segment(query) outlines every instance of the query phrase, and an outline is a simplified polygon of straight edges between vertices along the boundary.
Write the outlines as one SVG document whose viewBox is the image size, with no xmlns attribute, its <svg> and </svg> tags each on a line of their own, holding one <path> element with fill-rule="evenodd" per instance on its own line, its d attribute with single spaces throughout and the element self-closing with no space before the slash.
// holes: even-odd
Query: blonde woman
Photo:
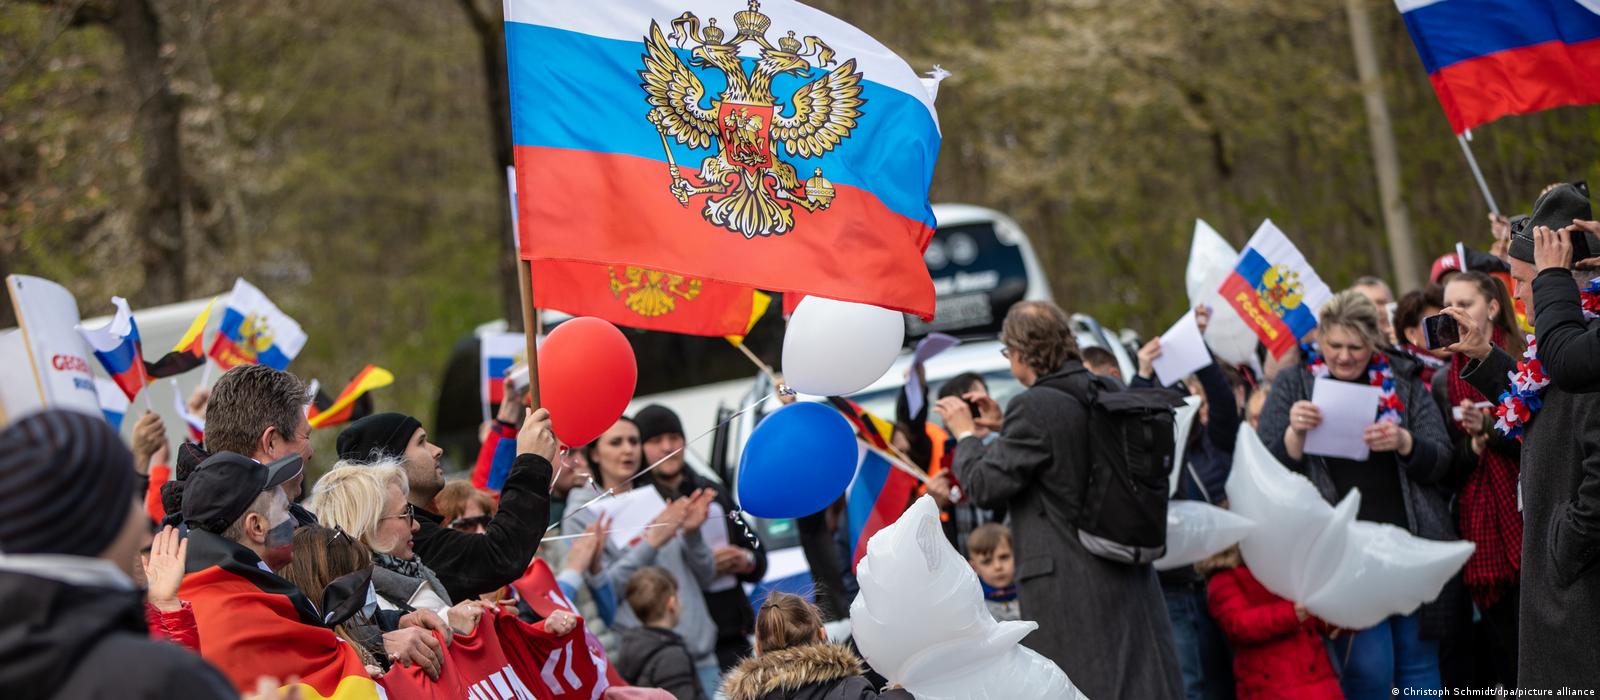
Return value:
<svg viewBox="0 0 1600 700">
<path fill-rule="evenodd" d="M 473 600 L 452 605 L 445 588 L 434 573 L 412 551 L 412 537 L 418 528 L 413 507 L 407 501 L 408 481 L 399 461 L 390 459 L 371 464 L 340 462 L 318 481 L 312 492 L 311 507 L 325 527 L 337 527 L 371 551 L 374 564 L 372 582 L 380 608 L 405 612 L 427 609 L 438 614 L 458 633 L 466 634 L 472 631 L 482 613 L 481 604 Z"/>
</svg>

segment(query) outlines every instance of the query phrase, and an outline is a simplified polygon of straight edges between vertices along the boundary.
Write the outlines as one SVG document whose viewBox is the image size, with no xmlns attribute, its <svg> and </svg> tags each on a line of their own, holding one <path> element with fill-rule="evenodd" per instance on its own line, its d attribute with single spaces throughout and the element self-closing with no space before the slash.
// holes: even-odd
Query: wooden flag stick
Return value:
<svg viewBox="0 0 1600 700">
<path fill-rule="evenodd" d="M 770 379 L 775 387 L 781 383 L 774 369 L 769 365 L 764 362 L 742 343 L 731 343 L 736 347 L 763 373 Z"/>
<path fill-rule="evenodd" d="M 533 304 L 531 284 L 531 260 L 519 259 L 517 264 L 523 326 L 526 344 L 527 362 L 529 377 L 529 411 L 536 410 L 541 407 L 537 352 L 538 329 L 535 322 L 536 313 Z"/>
</svg>

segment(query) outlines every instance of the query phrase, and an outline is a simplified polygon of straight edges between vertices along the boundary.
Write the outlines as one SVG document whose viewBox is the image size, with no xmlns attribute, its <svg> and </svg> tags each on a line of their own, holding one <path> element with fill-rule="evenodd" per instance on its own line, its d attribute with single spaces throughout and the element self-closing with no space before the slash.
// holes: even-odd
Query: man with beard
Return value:
<svg viewBox="0 0 1600 700">
<path fill-rule="evenodd" d="M 401 459 L 409 481 L 408 501 L 414 506 L 419 529 L 414 538 L 413 552 L 433 570 L 453 601 L 470 600 L 514 582 L 521 576 L 532 559 L 548 520 L 552 464 L 558 443 L 551 430 L 548 410 L 541 409 L 528 415 L 517 434 L 517 455 L 502 490 L 499 509 L 482 534 L 462 532 L 442 525 L 444 517 L 431 509 L 431 502 L 444 485 L 444 474 L 439 462 L 444 450 L 428 441 L 426 431 L 415 417 L 393 412 L 375 414 L 351 423 L 338 437 L 337 448 L 342 460 L 369 461 L 389 457 Z"/>
</svg>

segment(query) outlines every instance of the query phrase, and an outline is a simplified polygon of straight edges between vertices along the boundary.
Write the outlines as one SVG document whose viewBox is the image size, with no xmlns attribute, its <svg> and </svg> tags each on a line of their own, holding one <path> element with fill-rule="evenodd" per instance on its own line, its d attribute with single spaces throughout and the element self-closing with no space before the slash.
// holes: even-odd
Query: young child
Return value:
<svg viewBox="0 0 1600 700">
<path fill-rule="evenodd" d="M 1340 699 L 1344 697 L 1321 635 L 1328 628 L 1325 623 L 1308 615 L 1304 608 L 1270 592 L 1245 568 L 1238 546 L 1234 547 L 1198 565 L 1202 572 L 1213 572 L 1208 585 L 1208 605 L 1212 615 L 1230 641 L 1233 651 L 1237 699 L 1242 700 L 1265 700 L 1285 698 Z"/>
<path fill-rule="evenodd" d="M 798 596 L 773 591 L 761 607 L 756 622 L 755 656 L 744 660 L 728 674 L 722 689 L 728 700 L 911 700 L 912 696 L 902 688 L 878 692 L 863 675 L 864 666 L 860 658 L 847 646 L 828 643 L 817 608 Z"/>
<path fill-rule="evenodd" d="M 667 570 L 654 566 L 641 568 L 631 576 L 625 589 L 625 598 L 643 627 L 621 630 L 617 670 L 628 683 L 636 686 L 660 688 L 669 692 L 678 700 L 705 700 L 707 696 L 699 681 L 693 658 L 684 639 L 674 631 L 680 616 L 676 580 Z"/>
<path fill-rule="evenodd" d="M 1015 568 L 1011 533 L 1006 527 L 998 523 L 987 523 L 974 530 L 967 540 L 968 560 L 980 580 L 988 609 L 997 621 L 1016 621 L 1021 619 L 1014 576 Z"/>
</svg>

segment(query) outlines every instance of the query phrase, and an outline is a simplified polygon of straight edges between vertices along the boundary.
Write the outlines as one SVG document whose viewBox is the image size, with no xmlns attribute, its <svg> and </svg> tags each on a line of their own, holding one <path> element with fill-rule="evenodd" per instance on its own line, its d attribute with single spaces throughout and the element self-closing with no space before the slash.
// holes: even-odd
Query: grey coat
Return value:
<svg viewBox="0 0 1600 700">
<path fill-rule="evenodd" d="M 1022 643 L 1057 663 L 1088 698 L 1182 698 L 1183 687 L 1173 642 L 1173 633 L 1155 573 L 1149 565 L 1131 566 L 1096 557 L 1080 546 L 1070 517 L 1077 510 L 1089 471 L 1088 414 L 1084 404 L 1065 392 L 1034 386 L 1009 401 L 999 438 L 986 445 L 976 437 L 964 437 L 956 447 L 954 469 L 964 491 L 979 507 L 1009 509 L 1016 557 L 1021 616 L 1041 626 Z M 1071 381 L 1083 381 L 1088 374 L 1079 361 L 1069 361 L 1054 377 L 1082 374 Z"/>
<path fill-rule="evenodd" d="M 1398 395 L 1405 408 L 1400 425 L 1412 433 L 1413 451 L 1409 457 L 1396 456 L 1400 469 L 1399 479 L 1410 532 L 1420 537 L 1435 540 L 1459 540 L 1458 524 L 1450 506 L 1452 496 L 1443 485 L 1451 470 L 1454 448 L 1430 388 L 1420 383 L 1415 362 L 1399 355 L 1386 353 L 1393 369 Z M 1300 400 L 1310 400 L 1314 379 L 1310 371 L 1301 366 L 1282 370 L 1276 379 L 1258 423 L 1258 435 L 1277 459 L 1290 469 L 1307 476 L 1328 503 L 1336 503 L 1338 495 L 1326 461 L 1321 456 L 1307 455 L 1301 460 L 1291 459 L 1284 443 L 1291 405 Z M 1437 600 L 1422 608 L 1423 636 L 1434 640 L 1451 633 L 1450 624 L 1458 619 L 1466 600 L 1464 588 L 1457 577 L 1450 582 Z"/>
<path fill-rule="evenodd" d="M 1518 682 L 1522 688 L 1600 688 L 1600 645 L 1593 637 L 1600 617 L 1600 517 L 1600 394 L 1571 394 L 1552 384 L 1542 395 L 1543 405 L 1525 429 L 1522 447 L 1520 491 L 1524 526 L 1521 577 Z M 1487 396 L 1498 397 L 1509 385 L 1506 374 L 1514 370 L 1515 361 L 1496 347 L 1484 362 L 1468 364 L 1461 376 Z"/>
<path fill-rule="evenodd" d="M 716 579 L 714 555 L 699 532 L 682 533 L 670 539 L 658 550 L 642 539 L 628 548 L 620 548 L 608 538 L 601 552 L 603 570 L 600 575 L 607 578 L 619 599 L 614 628 L 621 629 L 641 626 L 638 618 L 622 598 L 629 579 L 639 568 L 657 565 L 672 574 L 677 582 L 680 607 L 680 622 L 673 630 L 682 636 L 697 664 L 716 664 L 717 627 L 709 612 L 703 592 Z M 578 507 L 601 494 L 593 485 L 586 485 L 570 491 L 567 498 L 568 512 L 574 514 L 562 524 L 562 534 L 567 535 L 582 533 L 599 515 L 592 509 L 577 512 Z"/>
</svg>

